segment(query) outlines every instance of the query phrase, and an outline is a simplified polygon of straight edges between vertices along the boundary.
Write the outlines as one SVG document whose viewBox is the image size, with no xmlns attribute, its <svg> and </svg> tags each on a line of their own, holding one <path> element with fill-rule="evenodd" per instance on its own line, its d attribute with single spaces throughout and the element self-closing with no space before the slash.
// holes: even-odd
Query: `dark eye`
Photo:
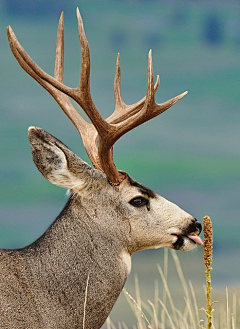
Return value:
<svg viewBox="0 0 240 329">
<path fill-rule="evenodd" d="M 149 202 L 148 199 L 145 198 L 140 196 L 140 197 L 133 198 L 129 203 L 135 207 L 142 207 L 148 205 Z"/>
</svg>

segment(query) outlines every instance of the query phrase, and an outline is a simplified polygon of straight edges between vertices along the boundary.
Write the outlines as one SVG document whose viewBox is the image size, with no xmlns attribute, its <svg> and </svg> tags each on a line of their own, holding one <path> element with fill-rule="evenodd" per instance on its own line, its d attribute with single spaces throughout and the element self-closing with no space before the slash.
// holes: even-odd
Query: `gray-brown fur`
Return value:
<svg viewBox="0 0 240 329">
<path fill-rule="evenodd" d="M 0 328 L 58 328 L 82 328 L 85 294 L 88 274 L 89 278 L 86 309 L 85 328 L 100 328 L 104 322 L 123 287 L 127 274 L 123 263 L 118 257 L 123 243 L 114 238 L 108 225 L 102 226 L 101 221 L 93 221 L 84 209 L 78 210 L 82 203 L 79 198 L 72 197 L 64 210 L 45 234 L 30 246 L 21 250 L 8 251 L 2 250 L 1 257 L 0 272 L 1 276 L 0 283 L 1 287 L 0 304 L 1 311 L 0 320 Z"/>
<path fill-rule="evenodd" d="M 84 303 L 86 304 L 84 321 L 86 329 L 100 328 L 109 314 L 123 287 L 130 270 L 123 256 L 127 255 L 131 256 L 136 251 L 147 248 L 164 247 L 172 247 L 178 238 L 171 234 L 176 232 L 179 236 L 195 223 L 195 219 L 176 206 L 156 194 L 152 197 L 146 195 L 144 188 L 127 176 L 119 186 L 114 186 L 109 183 L 104 173 L 92 168 L 78 157 L 59 141 L 41 129 L 32 127 L 29 131 L 29 138 L 32 148 L 34 162 L 43 175 L 56 184 L 71 188 L 72 194 L 67 204 L 55 221 L 43 235 L 31 245 L 19 250 L 0 250 L 0 327 L 11 329 L 42 328 L 46 329 L 50 328 L 63 329 L 83 328 Z M 149 198 L 150 210 L 146 207 L 136 208 L 129 204 L 131 198 L 142 195 Z M 181 249 L 186 250 L 193 248 L 195 244 L 186 237 Z M 195 225 L 195 230 L 199 233 L 199 226 Z"/>
</svg>

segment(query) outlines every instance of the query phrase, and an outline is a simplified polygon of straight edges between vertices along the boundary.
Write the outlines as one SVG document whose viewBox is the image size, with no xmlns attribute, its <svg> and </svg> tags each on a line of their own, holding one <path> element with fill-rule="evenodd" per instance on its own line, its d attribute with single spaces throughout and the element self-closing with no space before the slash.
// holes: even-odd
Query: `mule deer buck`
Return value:
<svg viewBox="0 0 240 329">
<path fill-rule="evenodd" d="M 29 139 L 35 164 L 44 177 L 52 183 L 71 190 L 71 195 L 66 205 L 54 222 L 41 237 L 31 244 L 21 249 L 13 250 L 5 249 L 0 251 L 0 328 L 45 328 L 67 329 L 80 328 L 96 329 L 102 326 L 118 297 L 131 270 L 131 254 L 143 249 L 164 247 L 182 250 L 189 250 L 202 243 L 200 238 L 201 224 L 194 218 L 176 205 L 135 181 L 125 172 L 117 170 L 113 161 L 113 145 L 122 135 L 163 112 L 185 96 L 186 92 L 161 104 L 155 102 L 154 97 L 159 85 L 159 76 L 154 86 L 151 51 L 148 58 L 147 96 L 131 106 L 123 102 L 120 89 L 120 56 L 117 57 L 116 72 L 114 83 L 115 109 L 112 115 L 105 120 L 98 111 L 91 97 L 89 80 L 90 72 L 90 60 L 89 49 L 80 14 L 77 8 L 77 15 L 81 52 L 81 72 L 79 86 L 75 89 L 63 84 L 63 38 L 64 30 L 62 13 L 60 18 L 57 37 L 54 77 L 47 74 L 30 58 L 18 41 L 10 26 L 7 30 L 10 47 L 20 66 L 50 93 L 80 133 L 87 153 L 94 167 L 93 168 L 78 157 L 60 141 L 40 128 L 29 127 Z M 69 96 L 79 104 L 93 123 L 87 123 L 77 112 L 70 101 Z"/>
</svg>

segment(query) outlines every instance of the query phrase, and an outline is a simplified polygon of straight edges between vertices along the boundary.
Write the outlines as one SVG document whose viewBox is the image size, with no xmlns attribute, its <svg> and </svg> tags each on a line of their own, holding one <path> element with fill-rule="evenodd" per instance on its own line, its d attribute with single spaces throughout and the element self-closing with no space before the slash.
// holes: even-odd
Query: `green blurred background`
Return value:
<svg viewBox="0 0 240 329">
<path fill-rule="evenodd" d="M 155 99 L 160 103 L 186 90 L 190 93 L 165 113 L 124 136 L 115 146 L 114 158 L 118 168 L 126 171 L 134 178 L 180 206 L 200 220 L 208 213 L 213 220 L 214 240 L 213 286 L 217 290 L 226 286 L 231 287 L 240 286 L 240 108 L 239 78 L 240 73 L 240 3 L 236 1 L 124 1 L 62 0 L 58 1 L 0 0 L 0 156 L 0 248 L 16 248 L 25 246 L 41 235 L 56 217 L 67 200 L 66 191 L 51 184 L 42 177 L 33 164 L 27 137 L 27 128 L 32 125 L 41 127 L 61 140 L 87 162 L 87 157 L 78 134 L 49 94 L 22 70 L 11 53 L 6 36 L 6 26 L 10 24 L 22 44 L 31 57 L 48 73 L 53 73 L 57 24 L 61 11 L 65 11 L 65 84 L 73 87 L 78 84 L 80 67 L 78 34 L 75 10 L 78 5 L 84 21 L 91 52 L 91 88 L 93 99 L 105 118 L 114 110 L 113 85 L 117 52 L 121 52 L 122 92 L 125 103 L 134 103 L 145 95 L 146 87 L 147 56 L 149 49 L 153 49 L 154 75 L 160 74 L 161 83 Z M 133 269 L 126 286 L 134 295 L 133 280 L 137 272 L 144 299 L 153 296 L 154 281 L 158 276 L 156 264 L 163 262 L 163 250 L 140 252 L 133 257 Z M 202 247 L 194 252 L 178 253 L 184 267 L 184 273 L 201 293 L 204 280 L 204 269 L 202 263 Z M 122 307 L 126 303 L 121 296 L 113 311 L 112 319 L 116 321 L 125 319 L 129 312 Z M 178 282 L 173 289 L 177 293 Z M 178 298 L 181 305 L 181 291 Z"/>
</svg>

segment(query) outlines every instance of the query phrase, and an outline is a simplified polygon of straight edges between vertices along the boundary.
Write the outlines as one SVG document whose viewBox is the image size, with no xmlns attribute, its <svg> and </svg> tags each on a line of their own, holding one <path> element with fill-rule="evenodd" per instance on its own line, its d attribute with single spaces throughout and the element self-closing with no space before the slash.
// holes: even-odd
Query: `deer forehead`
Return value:
<svg viewBox="0 0 240 329">
<path fill-rule="evenodd" d="M 124 186 L 124 187 L 120 189 L 119 194 L 121 198 L 122 196 L 125 200 L 129 201 L 135 197 L 140 196 L 145 196 L 143 197 L 147 196 L 143 194 L 138 188 L 134 186 L 128 185 L 129 186 Z"/>
<path fill-rule="evenodd" d="M 129 176 L 127 176 L 121 183 L 119 186 L 119 194 L 130 200 L 135 197 L 139 196 L 143 196 L 149 199 L 154 198 L 158 195 L 157 194 L 141 184 L 135 181 Z"/>
</svg>

